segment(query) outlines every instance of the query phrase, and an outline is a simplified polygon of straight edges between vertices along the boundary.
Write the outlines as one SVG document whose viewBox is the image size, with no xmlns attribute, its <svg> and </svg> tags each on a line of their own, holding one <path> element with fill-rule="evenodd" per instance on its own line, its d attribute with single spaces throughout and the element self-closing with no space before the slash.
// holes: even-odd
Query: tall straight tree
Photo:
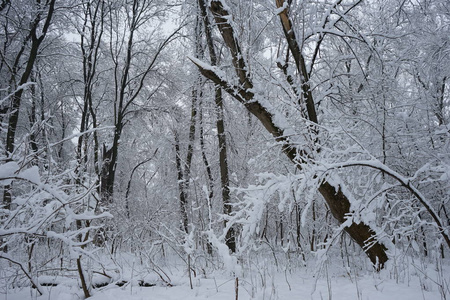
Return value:
<svg viewBox="0 0 450 300">
<path fill-rule="evenodd" d="M 230 215 L 232 211 L 232 207 L 230 195 L 230 189 L 229 170 L 227 152 L 228 151 L 226 135 L 225 131 L 223 98 L 222 91 L 222 87 L 216 83 L 214 87 L 214 99 L 216 107 L 217 117 L 216 123 L 219 151 L 219 163 L 221 188 L 221 192 L 223 204 L 223 213 L 226 215 Z M 207 7 L 204 0 L 198 0 L 198 6 L 199 6 L 204 25 L 207 47 L 209 52 L 210 60 L 212 66 L 216 66 L 218 64 L 218 60 L 211 30 L 212 30 L 208 15 L 207 14 Z M 236 239 L 233 226 L 226 231 L 226 244 L 232 252 L 236 252 Z M 227 222 L 225 219 L 224 225 L 226 229 Z"/>
<path fill-rule="evenodd" d="M 84 132 L 89 129 L 90 123 L 93 128 L 97 128 L 98 124 L 97 118 L 97 114 L 94 103 L 96 93 L 95 86 L 98 80 L 98 70 L 100 59 L 102 39 L 104 30 L 106 13 L 104 1 L 94 1 L 83 2 L 83 20 L 82 27 L 77 29 L 80 35 L 81 39 L 80 45 L 82 57 L 83 73 L 83 96 L 82 101 L 79 105 L 81 109 L 80 128 L 80 132 Z M 78 138 L 76 152 L 78 164 L 77 174 L 83 174 L 86 170 L 89 156 L 88 147 L 89 140 L 87 135 L 80 135 Z M 100 175 L 99 164 L 99 145 L 98 134 L 94 130 L 93 135 L 94 146 L 93 153 L 93 162 L 95 174 L 98 176 Z"/>
<path fill-rule="evenodd" d="M 189 191 L 191 176 L 191 169 L 194 156 L 194 147 L 196 132 L 196 127 L 198 116 L 198 107 L 199 97 L 201 93 L 201 79 L 200 74 L 197 74 L 193 84 L 191 95 L 191 105 L 189 125 L 188 141 L 186 154 L 186 158 L 182 160 L 179 134 L 176 128 L 174 129 L 175 149 L 177 174 L 179 194 L 180 208 L 182 219 L 182 228 L 187 235 L 189 231 L 188 205 L 189 199 Z M 200 25 L 200 21 L 197 15 L 195 23 L 195 47 L 196 57 L 198 57 L 202 51 L 200 46 L 200 42 L 198 38 Z"/>
</svg>

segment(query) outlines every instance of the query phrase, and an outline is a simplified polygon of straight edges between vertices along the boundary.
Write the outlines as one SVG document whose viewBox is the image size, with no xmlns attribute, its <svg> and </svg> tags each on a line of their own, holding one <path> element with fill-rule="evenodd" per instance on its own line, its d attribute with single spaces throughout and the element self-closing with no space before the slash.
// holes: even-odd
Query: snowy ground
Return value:
<svg viewBox="0 0 450 300">
<path fill-rule="evenodd" d="M 447 282 L 447 300 L 449 296 L 448 284 L 450 280 L 450 272 L 440 272 L 442 278 L 438 279 L 438 273 L 434 272 L 431 265 L 424 274 L 416 269 L 403 270 L 403 275 L 397 276 L 393 273 L 393 269 L 384 271 L 379 274 L 352 275 L 335 268 L 331 271 L 325 270 L 319 277 L 315 271 L 299 270 L 292 274 L 288 272 L 272 272 L 267 268 L 242 273 L 238 281 L 238 299 L 235 293 L 235 278 L 223 271 L 205 276 L 192 277 L 193 288 L 191 290 L 188 276 L 181 270 L 170 273 L 171 287 L 158 280 L 158 276 L 149 274 L 144 280 L 157 284 L 151 287 L 142 287 L 138 285 L 138 275 L 134 274 L 135 279 L 129 280 L 129 283 L 121 287 L 113 284 L 93 290 L 91 300 L 139 300 L 150 299 L 173 300 L 191 300 L 212 299 L 216 300 L 243 299 L 322 299 L 345 300 L 352 299 L 371 300 L 423 300 L 446 299 L 441 296 L 437 282 Z M 58 279 L 58 286 L 43 287 L 46 293 L 42 296 L 37 296 L 35 291 L 28 288 L 11 290 L 1 289 L 0 300 L 9 300 L 43 299 L 50 300 L 73 300 L 84 299 L 81 290 L 77 285 L 76 279 Z M 402 282 L 396 282 L 400 277 Z"/>
</svg>

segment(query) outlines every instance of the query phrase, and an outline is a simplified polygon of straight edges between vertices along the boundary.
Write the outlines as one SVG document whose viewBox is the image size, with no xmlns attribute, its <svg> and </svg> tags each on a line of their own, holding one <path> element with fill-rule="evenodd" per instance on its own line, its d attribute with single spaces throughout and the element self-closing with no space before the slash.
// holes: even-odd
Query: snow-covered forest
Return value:
<svg viewBox="0 0 450 300">
<path fill-rule="evenodd" d="M 444 0 L 62 0 L 0 0 L 0 299 L 289 299 L 450 299 L 450 2 Z"/>
</svg>

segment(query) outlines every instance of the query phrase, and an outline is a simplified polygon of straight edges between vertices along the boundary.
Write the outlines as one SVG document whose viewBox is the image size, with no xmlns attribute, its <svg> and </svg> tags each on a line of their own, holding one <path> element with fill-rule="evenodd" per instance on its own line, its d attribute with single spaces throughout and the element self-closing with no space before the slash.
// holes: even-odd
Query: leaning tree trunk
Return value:
<svg viewBox="0 0 450 300">
<path fill-rule="evenodd" d="M 254 116 L 258 118 L 267 131 L 273 135 L 276 141 L 282 145 L 282 150 L 293 163 L 301 170 L 301 166 L 298 160 L 297 153 L 305 153 L 304 149 L 299 149 L 290 143 L 289 138 L 284 134 L 284 130 L 276 123 L 275 116 L 255 98 L 252 91 L 253 85 L 237 39 L 235 35 L 232 27 L 228 21 L 231 17 L 227 10 L 225 9 L 220 0 L 211 1 L 210 9 L 214 16 L 217 25 L 224 41 L 231 53 L 232 57 L 232 62 L 239 80 L 240 86 L 235 86 L 229 83 L 215 73 L 213 68 L 209 68 L 199 61 L 193 60 L 203 75 L 222 87 L 226 91 L 237 100 L 243 104 Z M 345 230 L 357 244 L 362 247 L 371 261 L 377 269 L 381 269 L 388 259 L 385 246 L 374 239 L 374 232 L 368 224 L 362 223 L 353 223 L 349 226 L 345 227 Z M 338 222 L 343 223 L 348 220 L 346 215 L 351 214 L 349 198 L 342 192 L 341 186 L 331 184 L 325 179 L 320 185 L 318 190 L 325 200 L 332 214 Z M 307 98 L 306 101 L 312 101 L 307 106 L 308 114 L 313 122 L 317 121 L 312 118 L 315 114 L 312 95 L 307 84 L 307 77 L 304 76 L 302 80 L 302 91 Z M 302 69 L 301 57 L 298 57 L 300 70 Z M 371 242 L 371 246 L 366 248 L 367 242 Z"/>
</svg>

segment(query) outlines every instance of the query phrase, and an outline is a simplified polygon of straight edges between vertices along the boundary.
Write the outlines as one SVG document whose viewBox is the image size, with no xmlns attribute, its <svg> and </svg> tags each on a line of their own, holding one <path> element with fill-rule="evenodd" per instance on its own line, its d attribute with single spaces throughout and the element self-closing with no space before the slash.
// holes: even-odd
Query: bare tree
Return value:
<svg viewBox="0 0 450 300">
<path fill-rule="evenodd" d="M 118 163 L 120 138 L 127 122 L 127 116 L 130 112 L 133 105 L 142 95 L 147 88 L 146 81 L 156 65 L 160 55 L 165 48 L 177 35 L 178 29 L 157 44 L 151 54 L 148 49 L 140 49 L 137 45 L 140 33 L 152 18 L 157 18 L 163 9 L 153 1 L 142 1 L 134 0 L 129 7 L 116 7 L 111 3 L 108 8 L 109 12 L 109 34 L 111 58 L 113 62 L 114 77 L 113 114 L 115 128 L 110 142 L 103 145 L 102 156 L 102 166 L 100 172 L 100 188 L 101 200 L 104 205 L 113 201 L 114 186 L 117 162 Z M 151 93 L 146 97 L 151 97 Z"/>
<path fill-rule="evenodd" d="M 237 37 L 229 21 L 232 17 L 221 1 L 217 0 L 211 2 L 210 8 L 223 39 L 231 54 L 233 65 L 239 82 L 238 86 L 232 84 L 224 78 L 216 73 L 214 68 L 209 67 L 198 61 L 194 61 L 203 75 L 219 85 L 233 97 L 244 105 L 253 115 L 257 117 L 268 132 L 272 134 L 287 156 L 300 170 L 303 164 L 308 163 L 308 159 L 314 157 L 314 153 L 305 149 L 300 149 L 295 145 L 291 143 L 282 126 L 278 122 L 276 114 L 261 103 L 252 90 L 254 86 Z M 287 41 L 297 64 L 302 81 L 302 90 L 306 99 L 307 110 L 310 121 L 314 123 L 318 122 L 315 110 L 315 106 L 308 82 L 309 78 L 302 55 L 295 36 L 291 34 L 292 30 L 288 12 L 288 6 L 282 1 L 278 1 L 278 6 L 285 8 L 280 12 L 280 16 Z M 357 223 L 353 222 L 344 229 L 358 245 L 362 247 L 376 268 L 382 268 L 388 259 L 385 246 L 374 239 L 374 231 L 364 222 Z M 340 184 L 332 184 L 325 179 L 320 182 L 318 190 L 325 200 L 333 216 L 341 224 L 347 221 L 347 216 L 351 211 L 351 204 Z M 311 143 L 317 143 L 315 136 L 310 129 L 304 128 L 309 134 Z M 371 247 L 365 247 L 372 240 Z M 311 149 L 317 148 L 313 145 Z"/>
<path fill-rule="evenodd" d="M 7 90 L 11 93 L 9 106 L 2 107 L 0 122 L 7 113 L 8 121 L 5 146 L 5 155 L 10 160 L 14 154 L 15 148 L 16 134 L 24 90 L 32 74 L 35 63 L 37 59 L 40 47 L 47 34 L 52 23 L 52 19 L 55 9 L 55 0 L 52 0 L 45 3 L 38 2 L 29 4 L 40 8 L 35 10 L 36 14 L 32 15 L 27 25 L 28 29 L 24 32 L 20 32 L 10 33 L 8 29 L 10 19 L 18 16 L 10 16 L 8 6 L 10 1 L 3 1 L 1 11 L 5 10 L 5 38 L 3 46 L 5 52 L 1 52 L 2 62 L 2 67 L 7 65 L 9 76 L 9 82 L 10 86 Z M 9 35 L 20 34 L 23 38 L 17 51 L 15 56 L 12 60 L 12 65 L 6 57 L 6 50 L 13 45 L 8 42 Z M 5 185 L 3 195 L 3 202 L 5 209 L 10 209 L 12 197 L 11 192 L 11 186 Z M 20 67 L 25 64 L 25 69 Z"/>
</svg>

